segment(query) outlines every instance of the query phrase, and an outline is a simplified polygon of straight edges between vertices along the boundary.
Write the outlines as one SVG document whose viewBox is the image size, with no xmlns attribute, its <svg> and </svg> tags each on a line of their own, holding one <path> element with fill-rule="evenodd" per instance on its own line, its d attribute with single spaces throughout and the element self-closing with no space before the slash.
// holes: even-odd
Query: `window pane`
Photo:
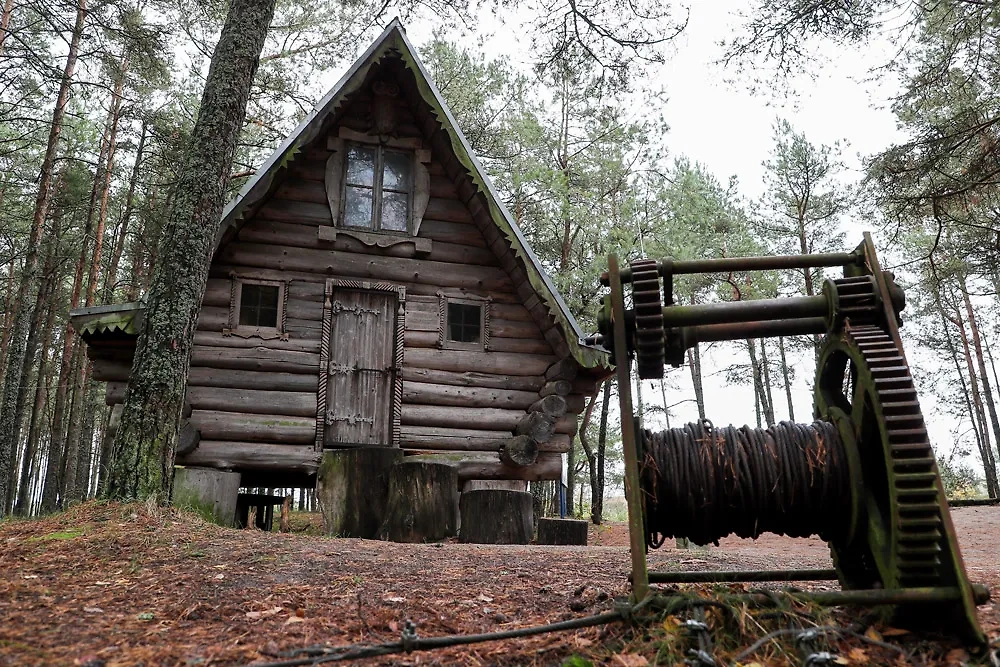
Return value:
<svg viewBox="0 0 1000 667">
<path fill-rule="evenodd" d="M 448 339 L 457 342 L 476 343 L 480 341 L 481 318 L 481 307 L 477 305 L 454 303 L 448 303 Z"/>
<path fill-rule="evenodd" d="M 365 227 L 369 229 L 372 225 L 372 190 L 365 188 L 347 186 L 346 191 L 344 221 L 345 226 Z"/>
<path fill-rule="evenodd" d="M 408 191 L 410 188 L 410 178 L 411 156 L 404 153 L 385 151 L 384 156 L 383 185 L 383 189 L 390 189 L 400 191 Z"/>
<path fill-rule="evenodd" d="M 241 296 L 239 325 L 257 327 L 277 327 L 277 322 L 279 287 L 274 285 L 243 284 L 241 290 Z"/>
<path fill-rule="evenodd" d="M 347 168 L 346 183 L 354 185 L 362 185 L 373 186 L 374 181 L 373 178 L 375 166 L 375 153 L 374 149 L 351 144 L 348 149 L 347 156 Z"/>
<path fill-rule="evenodd" d="M 385 230 L 401 231 L 403 232 L 407 231 L 407 211 L 408 195 L 405 193 L 387 192 L 383 192 L 381 220 L 381 228 Z"/>
</svg>

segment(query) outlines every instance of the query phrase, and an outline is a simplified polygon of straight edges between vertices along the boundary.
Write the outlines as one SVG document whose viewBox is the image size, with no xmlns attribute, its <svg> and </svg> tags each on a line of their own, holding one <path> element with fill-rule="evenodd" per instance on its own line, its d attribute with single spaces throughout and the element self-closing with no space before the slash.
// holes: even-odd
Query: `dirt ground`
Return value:
<svg viewBox="0 0 1000 667">
<path fill-rule="evenodd" d="M 144 506 L 90 503 L 42 520 L 0 522 L 0 665 L 231 665 L 269 662 L 288 649 L 319 644 L 335 645 L 397 641 L 406 619 L 414 620 L 420 637 L 497 631 L 573 618 L 611 609 L 613 597 L 627 594 L 627 530 L 620 524 L 592 528 L 589 547 L 481 546 L 454 543 L 415 545 L 224 529 L 207 524 L 191 516 Z M 654 655 L 643 655 L 642 643 L 618 625 L 383 658 L 380 664 L 558 665 L 571 655 L 582 655 L 596 664 L 631 665 L 654 664 Z M 691 569 L 823 567 L 830 563 L 825 543 L 768 536 L 756 541 L 728 540 L 708 549 L 676 550 L 669 544 L 650 554 L 650 567 Z M 1000 562 L 995 546 L 1000 530 L 1000 508 L 964 508 L 952 512 L 970 576 L 995 588 L 1000 584 Z M 980 608 L 981 620 L 993 640 L 999 635 L 1000 607 L 989 603 Z M 936 664 L 960 664 L 968 656 L 952 646 L 936 652 L 949 658 Z M 861 651 L 846 664 L 884 664 Z"/>
</svg>

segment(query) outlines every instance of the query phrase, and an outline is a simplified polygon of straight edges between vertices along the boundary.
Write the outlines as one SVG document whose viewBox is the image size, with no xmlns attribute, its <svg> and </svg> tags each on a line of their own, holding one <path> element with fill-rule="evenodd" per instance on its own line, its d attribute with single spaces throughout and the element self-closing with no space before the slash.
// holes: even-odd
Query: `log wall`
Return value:
<svg viewBox="0 0 1000 667">
<path fill-rule="evenodd" d="M 409 453 L 498 452 L 498 443 L 512 437 L 519 421 L 553 387 L 547 375 L 569 351 L 547 308 L 530 287 L 525 270 L 491 220 L 482 197 L 450 151 L 426 105 L 415 103 L 415 86 L 403 77 L 397 113 L 398 136 L 419 138 L 431 149 L 430 196 L 418 237 L 431 241 L 419 253 L 414 242 L 379 247 L 345 234 L 321 237 L 320 228 L 334 229 L 325 191 L 326 135 L 337 135 L 338 125 L 361 131 L 367 126 L 368 93 L 363 92 L 328 124 L 328 130 L 296 157 L 275 190 L 222 245 L 214 258 L 197 327 L 189 381 L 190 422 L 202 432 L 199 446 L 177 462 L 247 470 L 313 471 L 316 462 L 317 392 L 325 377 L 320 371 L 325 285 L 328 278 L 374 280 L 406 287 L 400 446 Z M 222 333 L 228 326 L 233 275 L 286 282 L 285 339 L 240 338 Z M 441 291 L 490 299 L 489 351 L 438 349 L 439 297 Z M 539 444 L 540 462 L 518 471 L 506 466 L 490 468 L 489 477 L 525 479 L 559 477 L 554 457 L 569 449 L 588 386 L 577 381 L 565 397 L 570 411 L 557 421 L 552 438 Z M 129 360 L 107 359 L 95 362 L 95 378 L 110 381 L 107 402 L 122 402 Z"/>
</svg>

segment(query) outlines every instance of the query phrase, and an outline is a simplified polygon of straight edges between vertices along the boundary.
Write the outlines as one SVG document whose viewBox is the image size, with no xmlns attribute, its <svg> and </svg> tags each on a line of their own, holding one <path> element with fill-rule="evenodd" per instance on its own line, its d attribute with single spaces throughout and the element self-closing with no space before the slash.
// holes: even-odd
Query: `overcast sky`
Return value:
<svg viewBox="0 0 1000 667">
<path fill-rule="evenodd" d="M 717 63 L 723 53 L 719 41 L 731 38 L 742 22 L 738 14 L 748 3 L 741 0 L 716 0 L 691 3 L 687 28 L 675 42 L 666 63 L 651 72 L 646 85 L 666 91 L 668 102 L 647 108 L 651 116 L 663 115 L 671 129 L 665 140 L 671 152 L 702 163 L 723 183 L 735 174 L 741 194 L 749 200 L 758 198 L 764 191 L 762 162 L 769 158 L 774 120 L 783 117 L 816 144 L 844 143 L 843 158 L 849 169 L 844 178 L 856 181 L 861 175 L 861 159 L 903 139 L 888 104 L 897 84 L 892 80 L 871 78 L 869 67 L 889 63 L 895 53 L 887 41 L 876 39 L 867 47 L 821 50 L 826 62 L 810 76 L 800 76 L 792 82 L 793 93 L 785 96 L 783 86 L 770 94 L 765 90 L 754 93 L 735 74 Z M 704 364 L 708 416 L 717 423 L 755 423 L 753 393 L 749 386 L 726 386 L 721 370 L 738 359 L 723 347 L 708 351 Z M 501 58 L 527 71 L 531 66 L 531 53 L 522 27 L 484 22 L 486 34 L 482 47 L 489 56 Z M 812 396 L 806 383 L 815 375 L 811 360 L 799 357 L 794 401 L 797 421 L 811 421 Z M 949 452 L 953 421 L 936 414 L 934 397 L 924 392 L 921 397 L 932 439 Z M 887 253 L 874 226 L 861 219 L 845 223 L 847 251 L 860 242 L 862 230 L 873 231 L 880 254 Z M 667 405 L 693 397 L 688 368 L 669 372 L 678 389 L 668 390 Z M 693 402 L 685 402 L 672 408 L 673 425 L 698 418 Z M 418 47 L 430 39 L 432 25 L 414 24 L 407 27 L 410 38 Z M 787 407 L 782 388 L 773 386 L 776 418 L 787 419 Z M 645 381 L 643 391 L 646 400 L 662 404 L 659 385 Z M 912 349 L 907 352 L 912 362 L 939 363 L 936 359 L 926 360 Z M 463 36 L 478 43 L 482 36 Z M 464 39 L 457 32 L 452 39 Z"/>
</svg>

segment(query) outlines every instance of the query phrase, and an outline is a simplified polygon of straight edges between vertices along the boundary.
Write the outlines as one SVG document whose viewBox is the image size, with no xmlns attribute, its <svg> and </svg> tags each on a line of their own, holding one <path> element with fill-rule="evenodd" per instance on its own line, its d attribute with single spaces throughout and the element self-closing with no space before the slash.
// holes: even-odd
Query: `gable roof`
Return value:
<svg viewBox="0 0 1000 667">
<path fill-rule="evenodd" d="M 216 250 L 220 247 L 230 230 L 238 228 L 246 213 L 266 198 L 281 167 L 290 163 L 298 153 L 321 133 L 324 119 L 344 103 L 349 95 L 360 89 L 369 70 L 390 53 L 398 53 L 404 64 L 413 72 L 419 94 L 434 112 L 441 127 L 449 138 L 455 157 L 466 170 L 473 183 L 484 196 L 493 222 L 511 245 L 512 250 L 523 265 L 530 284 L 560 328 L 572 356 L 584 367 L 608 366 L 605 350 L 583 344 L 582 331 L 486 174 L 444 100 L 406 36 L 404 28 L 398 19 L 394 19 L 378 38 L 351 67 L 261 166 L 224 210 L 216 238 Z"/>
</svg>

